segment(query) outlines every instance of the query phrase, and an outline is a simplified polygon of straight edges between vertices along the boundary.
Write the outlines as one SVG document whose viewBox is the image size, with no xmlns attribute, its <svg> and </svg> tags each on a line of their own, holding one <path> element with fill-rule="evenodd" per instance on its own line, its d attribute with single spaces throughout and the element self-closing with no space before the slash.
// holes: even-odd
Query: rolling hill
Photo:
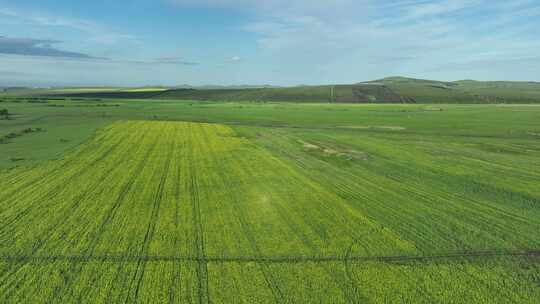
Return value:
<svg viewBox="0 0 540 304">
<path fill-rule="evenodd" d="M 143 89 L 109 88 L 89 90 L 85 88 L 24 90 L 22 95 L 35 95 L 51 97 L 78 98 L 103 98 L 144 99 L 222 101 L 282 102 L 346 103 L 447 103 L 451 104 L 472 103 L 484 104 L 489 103 L 540 103 L 540 82 L 518 82 L 496 81 L 491 82 L 468 80 L 449 82 L 401 77 L 389 77 L 383 79 L 353 84 L 285 87 L 196 87 L 168 88 L 158 87 L 154 89 L 148 87 Z"/>
</svg>

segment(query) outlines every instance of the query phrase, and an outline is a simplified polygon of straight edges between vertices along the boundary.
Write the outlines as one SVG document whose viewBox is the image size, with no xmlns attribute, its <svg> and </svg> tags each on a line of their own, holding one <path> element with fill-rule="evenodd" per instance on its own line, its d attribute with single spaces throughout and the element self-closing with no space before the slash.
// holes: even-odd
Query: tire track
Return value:
<svg viewBox="0 0 540 304">
<path fill-rule="evenodd" d="M 147 150 L 143 157 L 139 162 L 134 170 L 130 174 L 128 181 L 125 183 L 115 201 L 115 202 L 107 214 L 106 217 L 98 229 L 95 240 L 90 247 L 89 252 L 94 253 L 99 242 L 100 238 L 103 234 L 106 228 L 112 220 L 116 215 L 120 207 L 125 200 L 126 197 L 131 191 L 135 182 L 140 175 L 147 162 L 147 161 L 157 145 L 157 138 L 151 143 L 151 148 Z M 117 279 L 121 272 L 117 270 L 114 281 Z M 112 289 L 108 292 L 107 298 L 110 299 Z"/>
<path fill-rule="evenodd" d="M 0 256 L 0 261 L 8 263 L 31 263 L 35 264 L 56 262 L 61 261 L 66 261 L 78 263 L 137 263 L 141 260 L 149 262 L 171 262 L 176 261 L 180 262 L 215 263 L 258 263 L 281 264 L 327 263 L 344 262 L 352 262 L 356 263 L 367 262 L 384 262 L 388 263 L 417 262 L 430 262 L 440 260 L 471 259 L 483 259 L 513 257 L 520 257 L 540 260 L 540 249 L 518 250 L 496 250 L 469 251 L 445 252 L 428 255 L 406 255 L 384 256 L 356 256 L 352 255 L 328 256 L 269 256 L 265 257 L 255 256 L 236 256 L 226 257 L 222 256 L 210 257 L 186 256 L 148 256 L 108 255 L 85 256 L 85 255 L 48 255 L 37 256 L 11 255 L 4 255 Z"/>
<path fill-rule="evenodd" d="M 30 256 L 35 255 L 47 242 L 49 240 L 53 237 L 55 230 L 60 227 L 66 223 L 66 221 L 58 221 L 46 231 L 44 235 L 32 248 Z M 70 218 L 74 213 L 69 213 L 70 210 L 78 208 L 82 202 L 85 194 L 81 194 L 75 199 L 75 203 L 69 209 L 64 212 L 64 215 L 67 215 L 66 218 Z M 9 277 L 13 275 L 23 268 L 23 267 L 27 265 L 21 265 L 21 267 L 11 267 L 8 272 L 3 277 Z M 96 180 L 98 180 L 98 184 L 93 186 L 97 187 L 103 181 L 101 178 Z M 107 156 L 108 154 L 107 152 L 101 156 Z M 99 157 L 100 160 L 105 157 Z M 116 148 L 112 148 L 108 150 L 112 150 Z M 117 147 L 119 144 L 114 146 Z"/>
<path fill-rule="evenodd" d="M 196 167 L 194 164 L 194 158 L 195 152 L 194 150 L 195 140 L 193 136 L 193 124 L 189 124 L 189 129 L 190 147 L 191 147 L 189 155 L 190 173 L 189 189 L 191 194 L 190 196 L 193 212 L 193 225 L 196 230 L 195 239 L 195 243 L 197 255 L 197 266 L 198 286 L 199 296 L 198 298 L 199 304 L 204 303 L 210 303 L 210 300 L 208 284 L 208 272 L 206 258 L 204 239 L 204 233 L 201 216 L 199 191 L 198 190 L 199 187 L 197 179 L 197 172 Z"/>
<path fill-rule="evenodd" d="M 130 178 L 127 183 L 122 186 L 118 196 L 114 203 L 106 214 L 105 218 L 99 227 L 95 236 L 87 247 L 84 251 L 88 252 L 89 256 L 93 255 L 95 251 L 96 247 L 99 242 L 100 238 L 109 222 L 115 217 L 118 209 L 125 197 L 130 191 L 132 187 L 134 182 L 137 178 L 143 167 L 149 154 L 145 154 L 145 155 L 141 160 L 136 169 L 129 173 Z M 148 135 L 148 130 L 141 135 L 137 139 L 142 143 Z M 135 151 L 135 155 L 137 155 L 137 152 L 141 149 L 140 145 Z M 79 272 L 82 267 L 83 266 L 79 266 Z M 107 172 L 108 175 L 112 172 Z"/>
<path fill-rule="evenodd" d="M 181 195 L 182 191 L 181 187 L 182 177 L 182 162 L 186 156 L 186 124 L 182 123 L 179 129 L 176 124 L 174 129 L 175 135 L 174 156 L 176 169 L 173 183 L 174 187 L 173 193 L 174 197 L 174 227 L 176 231 L 174 241 L 173 248 L 179 248 L 180 244 L 179 238 L 178 236 L 180 232 L 178 230 L 180 226 L 180 211 Z M 176 261 L 173 264 L 173 275 L 171 284 L 169 288 L 169 303 L 176 303 L 176 299 L 181 297 L 183 295 L 177 295 L 175 287 L 181 285 L 181 271 L 184 265 L 180 262 Z M 191 292 L 189 284 L 188 285 L 187 292 L 183 299 L 189 299 L 189 303 L 192 303 Z"/>
<path fill-rule="evenodd" d="M 87 168 L 91 168 L 102 161 L 104 159 L 109 156 L 111 152 L 118 148 L 126 139 L 126 137 L 124 137 L 113 145 L 112 145 L 96 158 L 89 163 L 84 166 L 80 168 L 71 175 L 69 177 L 65 177 L 65 180 L 72 181 L 78 178 L 84 174 L 87 170 Z M 4 229 L 7 227 L 14 226 L 14 224 L 26 215 L 30 213 L 34 209 L 41 204 L 29 204 L 29 206 L 18 212 L 16 216 L 6 222 L 4 222 L 0 228 L 0 239 L 6 231 Z M 54 197 L 57 193 L 66 187 L 65 184 L 62 183 L 49 190 L 44 194 L 34 199 L 36 201 L 40 201 L 42 202 L 47 201 Z M 24 197 L 19 200 L 23 201 Z M 26 195 L 32 194 L 31 192 Z M 44 183 L 46 180 L 44 178 Z"/>
<path fill-rule="evenodd" d="M 64 211 L 62 215 L 57 218 L 64 220 L 60 221 L 54 221 L 57 222 L 53 226 L 49 228 L 45 234 L 45 238 L 39 240 L 39 244 L 37 250 L 43 246 L 52 236 L 52 232 L 56 230 L 67 222 L 67 219 L 71 218 L 74 214 L 74 212 L 80 205 L 90 192 L 94 194 L 101 193 L 94 191 L 102 184 L 107 176 L 111 174 L 112 171 L 107 171 L 103 170 L 99 176 L 93 180 L 95 183 L 89 185 L 84 191 L 80 191 L 80 193 L 73 199 L 74 203 L 68 208 Z M 107 157 L 111 157 L 110 154 L 106 154 Z M 101 161 L 105 158 L 101 158 L 100 157 Z"/>
<path fill-rule="evenodd" d="M 243 233 L 247 240 L 251 249 L 256 255 L 261 256 L 262 252 L 259 247 L 248 222 L 246 213 L 244 208 L 239 207 L 243 205 L 242 201 L 238 197 L 238 191 L 234 191 L 236 187 L 229 185 L 227 181 L 229 180 L 225 174 L 223 173 L 229 170 L 216 170 L 217 175 L 219 176 L 220 184 L 219 186 L 227 192 L 227 196 L 233 199 L 235 206 L 240 206 L 237 208 L 232 208 L 238 219 Z M 277 304 L 286 301 L 283 292 L 272 275 L 270 270 L 266 264 L 260 264 L 259 267 L 267 286 L 270 290 Z M 211 155 L 217 155 L 209 138 L 213 136 L 207 133 L 205 129 L 203 131 L 204 142 L 210 143 L 205 147 L 211 151 Z M 229 153 L 223 156 L 228 158 L 223 163 L 235 164 L 237 161 L 231 158 Z M 244 166 L 239 166 L 242 168 L 247 168 Z"/>
<path fill-rule="evenodd" d="M 50 171 L 48 170 L 41 172 L 41 174 L 23 184 L 18 186 L 10 192 L 6 193 L 1 197 L 0 196 L 0 201 L 4 201 L 22 189 L 25 189 L 32 185 L 39 189 L 36 184 L 40 185 L 46 182 L 48 176 L 55 175 L 78 160 L 83 155 L 87 154 L 87 150 L 91 149 L 93 145 L 99 145 L 98 138 L 105 137 L 102 140 L 106 139 L 106 132 L 102 133 L 100 132 L 91 137 L 87 142 L 92 144 L 76 151 L 67 158 L 62 160 L 54 164 L 56 165 Z M 114 138 L 119 135 L 116 134 L 110 137 Z M 28 194 L 28 191 L 24 191 Z"/>
<path fill-rule="evenodd" d="M 153 238 L 159 217 L 159 213 L 164 193 L 165 185 L 166 180 L 169 173 L 172 156 L 174 148 L 172 142 L 166 157 L 165 164 L 164 168 L 162 172 L 159 184 L 153 199 L 154 204 L 151 217 L 145 235 L 141 252 L 143 256 L 148 254 L 150 244 Z M 146 270 L 146 262 L 140 261 L 137 266 L 137 269 L 134 275 L 133 280 L 137 277 L 140 268 L 140 273 L 135 290 L 134 298 L 137 299 L 139 294 L 140 289 L 143 284 L 144 275 Z M 131 289 L 131 283 L 129 290 Z M 126 303 L 128 302 L 126 299 Z"/>
<path fill-rule="evenodd" d="M 283 223 L 290 229 L 311 252 L 316 253 L 318 250 L 317 246 L 312 241 L 307 234 L 293 218 L 289 216 L 290 213 L 282 204 L 273 202 L 272 205 L 273 205 L 277 213 L 281 218 Z M 236 159 L 229 158 L 231 159 L 227 160 L 231 163 L 243 163 L 238 167 L 244 168 L 244 171 L 249 172 L 250 175 L 257 175 L 252 169 L 252 166 L 242 158 Z M 343 281 L 347 279 L 338 273 L 333 272 L 322 264 L 323 271 L 335 281 Z M 354 303 L 354 299 L 359 298 L 350 294 L 348 289 L 344 288 L 345 284 L 337 284 L 338 287 L 343 293 L 349 303 Z M 322 239 L 323 237 L 316 232 L 316 227 L 311 223 L 305 223 L 308 230 Z M 261 188 L 267 188 L 266 192 L 271 193 L 274 191 L 266 185 L 262 185 Z M 266 151 L 263 149 L 260 150 L 255 147 L 252 147 L 257 151 Z M 250 233 L 248 232 L 243 233 L 249 238 Z M 320 206 L 320 210 L 324 212 L 324 206 Z M 239 212 L 243 212 L 242 208 L 238 208 Z M 262 267 L 263 274 L 265 274 L 264 269 Z M 272 291 L 272 286 L 269 285 Z"/>
</svg>

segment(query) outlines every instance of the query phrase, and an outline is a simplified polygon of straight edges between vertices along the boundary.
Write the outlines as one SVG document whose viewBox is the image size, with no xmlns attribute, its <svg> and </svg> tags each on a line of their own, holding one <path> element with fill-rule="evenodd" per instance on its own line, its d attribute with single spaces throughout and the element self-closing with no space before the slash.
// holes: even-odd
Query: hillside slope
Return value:
<svg viewBox="0 0 540 304">
<path fill-rule="evenodd" d="M 344 85 L 332 85 L 285 87 L 239 88 L 176 88 L 168 89 L 164 88 L 139 90 L 129 90 L 125 89 L 97 91 L 71 90 L 62 91 L 54 90 L 36 90 L 26 94 L 52 97 L 75 98 L 106 98 L 145 99 L 188 100 L 230 101 L 273 102 L 358 103 L 445 103 L 454 104 L 458 103 L 467 104 L 476 103 L 480 104 L 489 103 L 540 103 L 540 83 L 534 82 L 488 82 L 468 80 L 449 82 L 398 77 L 390 77 L 374 81 Z"/>
<path fill-rule="evenodd" d="M 312 102 L 371 103 L 414 103 L 413 99 L 401 96 L 387 86 L 378 84 L 365 83 L 365 84 L 344 85 L 304 86 L 281 88 L 240 88 L 201 89 L 187 88 L 152 91 L 130 91 L 124 90 L 96 92 L 74 92 L 62 93 L 54 92 L 48 96 L 62 97 L 83 98 L 123 98 L 144 99 L 148 98 L 159 99 L 194 100 L 239 101 L 270 102 Z"/>
<path fill-rule="evenodd" d="M 387 86 L 398 94 L 402 96 L 414 99 L 417 103 L 540 103 L 540 83 L 534 82 L 506 82 L 502 81 L 488 82 L 482 81 L 466 80 L 451 82 L 446 82 L 400 77 L 390 77 L 373 82 Z"/>
</svg>

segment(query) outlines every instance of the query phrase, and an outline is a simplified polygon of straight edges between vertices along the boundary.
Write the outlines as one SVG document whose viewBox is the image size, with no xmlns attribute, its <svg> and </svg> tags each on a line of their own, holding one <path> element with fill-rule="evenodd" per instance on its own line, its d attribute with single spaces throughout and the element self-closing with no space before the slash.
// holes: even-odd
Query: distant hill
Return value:
<svg viewBox="0 0 540 304">
<path fill-rule="evenodd" d="M 383 79 L 353 84 L 285 87 L 255 86 L 246 86 L 226 87 L 216 86 L 196 87 L 182 86 L 171 88 L 160 87 L 128 88 L 76 88 L 71 88 L 48 90 L 36 90 L 33 95 L 43 95 L 59 97 L 89 98 L 159 99 L 182 100 L 237 101 L 270 102 L 366 103 L 536 103 L 540 103 L 540 83 L 536 82 L 482 81 L 464 80 L 449 82 L 401 77 L 389 77 Z"/>
<path fill-rule="evenodd" d="M 420 103 L 540 103 L 540 83 L 536 82 L 525 82 L 493 81 L 489 82 L 483 81 L 465 80 L 448 82 L 400 77 L 388 77 L 374 82 L 380 83 L 388 87 L 399 95 L 409 97 Z"/>
</svg>

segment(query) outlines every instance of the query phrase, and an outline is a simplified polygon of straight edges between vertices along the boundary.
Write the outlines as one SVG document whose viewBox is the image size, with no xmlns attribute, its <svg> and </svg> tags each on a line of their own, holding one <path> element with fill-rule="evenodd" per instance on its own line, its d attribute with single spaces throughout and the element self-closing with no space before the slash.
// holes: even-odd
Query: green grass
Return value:
<svg viewBox="0 0 540 304">
<path fill-rule="evenodd" d="M 0 145 L 3 169 L 0 175 L 0 303 L 67 303 L 75 302 L 270 303 L 535 303 L 540 296 L 540 220 L 540 136 L 540 107 L 516 105 L 347 105 L 271 103 L 206 103 L 147 100 L 104 100 L 91 102 L 51 100 L 47 103 L 5 102 L 0 105 L 15 115 L 9 120 L 0 120 L 1 134 L 29 128 L 41 128 L 46 131 L 25 134 Z"/>
<path fill-rule="evenodd" d="M 12 115 L 10 120 L 0 119 L 0 138 L 12 132 L 18 133 L 27 128 L 42 128 L 44 132 L 28 134 L 9 141 L 5 144 L 0 145 L 0 168 L 23 166 L 58 157 L 66 150 L 75 147 L 89 137 L 97 128 L 120 119 L 165 120 L 224 123 L 230 125 L 300 128 L 314 129 L 323 132 L 334 130 L 364 134 L 394 133 L 458 137 L 497 137 L 529 139 L 537 139 L 540 133 L 540 107 L 515 105 L 382 105 L 322 104 L 260 103 L 183 102 L 152 100 L 105 100 L 89 101 L 50 100 L 46 103 L 31 103 L 25 100 L 17 102 L 7 101 L 0 103 L 0 108 L 6 108 Z"/>
</svg>

